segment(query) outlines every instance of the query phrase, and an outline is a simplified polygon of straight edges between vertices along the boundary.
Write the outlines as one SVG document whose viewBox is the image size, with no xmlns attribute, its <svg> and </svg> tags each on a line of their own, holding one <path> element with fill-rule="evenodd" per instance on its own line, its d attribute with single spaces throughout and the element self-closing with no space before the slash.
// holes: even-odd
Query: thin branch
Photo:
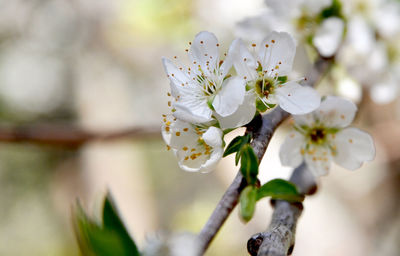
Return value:
<svg viewBox="0 0 400 256">
<path fill-rule="evenodd" d="M 238 202 L 238 199 L 241 192 L 247 184 L 243 177 L 239 172 L 217 205 L 214 211 L 201 231 L 198 236 L 198 240 L 200 248 L 199 255 L 203 255 L 219 230 Z M 247 127 L 247 133 L 251 132 L 253 139 L 251 143 L 258 158 L 261 161 L 268 146 L 270 140 L 275 130 L 289 115 L 288 113 L 283 110 L 278 106 L 275 110 L 261 118 L 255 118 Z M 320 56 L 316 61 L 313 68 L 308 75 L 305 84 L 311 85 L 313 86 L 318 83 L 333 62 L 333 58 L 324 58 Z"/>
<path fill-rule="evenodd" d="M 48 145 L 64 147 L 78 147 L 90 141 L 101 141 L 121 139 L 132 139 L 155 138 L 160 138 L 160 126 L 135 127 L 113 132 L 90 132 L 76 127 L 56 125 L 32 125 L 30 126 L 19 126 L 5 127 L 7 126 L 0 127 L 0 142 L 25 143 L 30 143 L 42 145 Z"/>
<path fill-rule="evenodd" d="M 214 211 L 201 231 L 198 237 L 200 245 L 200 255 L 205 252 L 212 240 L 234 208 L 237 204 L 240 193 L 248 185 L 239 171 L 234 180 L 225 193 L 217 205 Z M 251 144 L 256 154 L 260 160 L 262 159 L 275 129 L 290 115 L 279 107 L 278 107 L 267 115 L 256 117 L 247 127 L 247 133 L 251 133 L 253 139 Z"/>
<path fill-rule="evenodd" d="M 247 244 L 248 253 L 253 256 L 283 256 L 290 255 L 293 251 L 295 240 L 295 233 L 298 219 L 303 211 L 303 207 L 302 203 L 290 203 L 286 201 L 278 200 L 273 201 L 274 210 L 270 224 L 266 231 L 264 232 L 253 235 L 249 240 Z M 290 179 L 291 182 L 295 183 L 298 188 L 300 193 L 307 195 L 310 195 L 316 192 L 316 184 L 313 175 L 307 169 L 304 163 L 295 169 Z"/>
</svg>

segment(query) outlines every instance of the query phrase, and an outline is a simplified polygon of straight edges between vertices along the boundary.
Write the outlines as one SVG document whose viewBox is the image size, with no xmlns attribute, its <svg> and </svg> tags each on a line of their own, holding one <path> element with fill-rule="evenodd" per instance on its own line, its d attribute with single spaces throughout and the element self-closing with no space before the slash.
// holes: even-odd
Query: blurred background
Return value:
<svg viewBox="0 0 400 256">
<path fill-rule="evenodd" d="M 43 126 L 58 128 L 61 135 L 77 129 L 92 133 L 110 134 L 138 127 L 145 127 L 146 136 L 124 136 L 111 140 L 92 140 L 72 145 L 47 145 L 25 142 L 2 142 L 0 146 L 0 255 L 80 255 L 74 234 L 71 216 L 72 208 L 78 198 L 89 213 L 94 216 L 99 215 L 102 200 L 107 190 L 111 191 L 131 234 L 141 249 L 146 245 L 146 237 L 161 231 L 199 231 L 237 172 L 231 157 L 223 159 L 214 172 L 207 174 L 185 172 L 179 169 L 175 157 L 166 148 L 158 129 L 161 125 L 161 115 L 167 111 L 169 84 L 161 63 L 161 57 L 184 56 L 188 43 L 200 30 L 208 30 L 216 34 L 225 51 L 234 37 L 236 24 L 245 18 L 262 13 L 265 7 L 263 1 L 209 0 L 0 0 L 0 142 L 6 140 L 2 132 L 11 130 L 17 135 Z M 334 165 L 329 176 L 319 179 L 319 192 L 305 201 L 305 210 L 299 222 L 294 255 L 375 255 L 394 256 L 400 254 L 400 101 L 396 96 L 392 101 L 378 104 L 370 98 L 370 91 L 364 89 L 338 67 L 332 75 L 325 77 L 319 90 L 323 93 L 333 91 L 327 88 L 335 82 L 336 92 L 352 99 L 361 106 L 354 125 L 370 132 L 374 137 L 377 150 L 377 158 L 353 173 Z M 265 229 L 273 211 L 266 199 L 257 205 L 255 217 L 246 225 L 241 223 L 235 210 L 214 241 L 206 255 L 246 255 L 246 244 L 250 236 Z M 274 178 L 288 178 L 292 170 L 281 167 L 278 155 L 279 147 L 290 126 L 284 123 L 273 138 L 260 169 L 262 183 Z M 308 55 L 300 48 L 297 62 L 300 72 L 306 72 L 310 65 L 304 65 Z M 228 141 L 244 130 L 226 136 Z"/>
</svg>

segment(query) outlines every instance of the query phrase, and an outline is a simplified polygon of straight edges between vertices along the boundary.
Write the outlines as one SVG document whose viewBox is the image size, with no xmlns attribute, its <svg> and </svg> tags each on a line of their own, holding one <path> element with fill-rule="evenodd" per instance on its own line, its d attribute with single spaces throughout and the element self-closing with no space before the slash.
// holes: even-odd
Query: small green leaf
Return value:
<svg viewBox="0 0 400 256">
<path fill-rule="evenodd" d="M 341 18 L 343 17 L 342 10 L 342 5 L 340 1 L 338 0 L 333 0 L 331 5 L 322 10 L 320 14 L 320 18 L 321 20 L 326 19 L 332 17 L 337 17 Z"/>
<path fill-rule="evenodd" d="M 242 147 L 241 152 L 241 165 L 240 170 L 242 174 L 246 179 L 247 183 L 251 185 L 255 185 L 257 183 L 258 167 L 258 158 L 250 144 L 247 144 Z"/>
<path fill-rule="evenodd" d="M 262 186 L 257 190 L 257 201 L 265 197 L 270 197 L 273 199 L 279 199 L 288 201 L 293 202 L 301 202 L 304 200 L 304 196 L 299 194 L 295 185 L 292 183 L 288 181 L 281 179 L 275 179 L 268 182 Z"/>
<path fill-rule="evenodd" d="M 226 149 L 223 156 L 224 157 L 236 152 L 239 152 L 244 145 L 250 142 L 251 137 L 249 134 L 245 134 L 247 135 L 239 136 L 235 137 L 229 144 Z"/>
<path fill-rule="evenodd" d="M 132 253 L 129 255 L 139 255 L 139 252 L 134 242 L 131 238 L 119 216 L 114 203 L 110 194 L 108 193 L 104 203 L 103 212 L 103 221 L 104 229 L 111 230 L 116 233 L 123 244 L 126 251 Z"/>
<path fill-rule="evenodd" d="M 257 190 L 254 186 L 248 186 L 241 192 L 239 200 L 240 204 L 240 216 L 243 221 L 248 222 L 252 217 L 254 213 L 256 204 Z"/>
<path fill-rule="evenodd" d="M 110 196 L 108 195 L 105 201 L 103 211 L 103 219 L 102 223 L 97 222 L 88 217 L 78 202 L 78 204 L 75 213 L 75 230 L 77 234 L 80 247 L 83 255 L 98 256 L 139 256 L 140 254 L 135 244 L 127 232 L 114 207 Z"/>
</svg>

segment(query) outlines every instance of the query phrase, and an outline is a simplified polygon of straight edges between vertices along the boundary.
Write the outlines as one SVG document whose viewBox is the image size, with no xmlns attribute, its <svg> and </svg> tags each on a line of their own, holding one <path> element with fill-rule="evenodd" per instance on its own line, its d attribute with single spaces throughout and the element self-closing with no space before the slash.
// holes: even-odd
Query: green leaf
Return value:
<svg viewBox="0 0 400 256">
<path fill-rule="evenodd" d="M 268 182 L 259 188 L 258 187 L 257 194 L 257 201 L 265 197 L 270 197 L 273 199 L 279 199 L 288 201 L 293 202 L 301 202 L 304 200 L 304 196 L 298 193 L 296 186 L 292 183 L 288 181 L 281 179 L 275 179 Z"/>
<path fill-rule="evenodd" d="M 241 219 L 246 222 L 248 222 L 252 217 L 254 213 L 256 204 L 257 190 L 254 186 L 248 186 L 241 192 L 239 200 L 240 204 L 240 211 L 239 211 Z"/>
<path fill-rule="evenodd" d="M 103 211 L 103 223 L 101 224 L 88 217 L 78 202 L 78 204 L 75 213 L 75 230 L 78 237 L 78 241 L 83 255 L 100 256 L 139 256 L 140 254 L 135 244 L 127 232 L 114 207 L 109 194 L 105 200 Z"/>
<path fill-rule="evenodd" d="M 342 5 L 340 1 L 338 0 L 333 0 L 331 5 L 322 10 L 320 14 L 320 18 L 321 20 L 326 19 L 330 17 L 336 17 L 343 18 L 342 9 Z"/>
<path fill-rule="evenodd" d="M 251 138 L 249 134 L 245 134 L 247 135 L 239 136 L 235 137 L 229 144 L 226 149 L 223 155 L 223 157 L 224 157 L 236 152 L 239 152 L 243 146 L 244 145 L 248 143 L 249 143 Z"/>
<path fill-rule="evenodd" d="M 133 252 L 128 255 L 139 255 L 139 252 L 134 242 L 131 238 L 119 216 L 114 203 L 110 194 L 108 194 L 105 200 L 103 210 L 103 222 L 104 228 L 108 230 L 112 230 L 119 238 L 123 244 L 127 252 Z M 137 254 L 133 254 L 134 251 Z"/>
<path fill-rule="evenodd" d="M 257 184 L 258 166 L 258 158 L 250 144 L 247 144 L 242 147 L 241 152 L 241 165 L 240 170 L 242 174 L 246 179 L 248 184 L 253 185 Z"/>
</svg>

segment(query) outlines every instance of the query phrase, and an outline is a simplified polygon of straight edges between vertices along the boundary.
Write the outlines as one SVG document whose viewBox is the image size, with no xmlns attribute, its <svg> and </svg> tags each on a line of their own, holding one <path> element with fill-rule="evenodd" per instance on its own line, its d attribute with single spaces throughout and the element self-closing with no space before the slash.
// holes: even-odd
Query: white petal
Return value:
<svg viewBox="0 0 400 256">
<path fill-rule="evenodd" d="M 200 65 L 202 71 L 208 76 L 212 73 L 217 66 L 219 59 L 218 40 L 214 34 L 206 31 L 202 31 L 196 35 L 194 41 L 193 40 L 189 53 L 189 57 L 190 55 L 192 61 L 197 63 L 193 65 L 197 68 L 194 69 L 197 70 L 198 65 Z"/>
<path fill-rule="evenodd" d="M 215 147 L 221 147 L 222 145 L 222 137 L 223 133 L 222 130 L 216 127 L 210 127 L 202 136 L 202 137 L 206 143 L 210 146 Z"/>
<path fill-rule="evenodd" d="M 332 18 L 325 19 L 321 25 L 318 29 L 313 39 L 313 42 L 316 47 L 321 55 L 325 57 L 329 57 L 333 55 L 336 51 L 343 37 L 344 23 L 342 19 L 335 17 L 330 17 Z"/>
<path fill-rule="evenodd" d="M 207 159 L 204 155 L 201 157 L 197 158 L 194 160 L 182 160 L 178 162 L 180 168 L 186 171 L 193 172 L 197 172 L 199 171 L 205 173 L 209 172 L 215 169 L 216 166 L 221 159 L 223 155 L 223 149 L 215 149 Z"/>
<path fill-rule="evenodd" d="M 232 42 L 229 51 L 228 56 L 231 56 L 234 66 L 238 76 L 246 80 L 246 81 L 250 81 L 256 79 L 258 75 L 256 71 L 258 64 L 256 60 L 252 54 L 248 50 L 241 40 L 242 39 L 237 39 Z"/>
<path fill-rule="evenodd" d="M 321 103 L 320 107 L 314 113 L 316 117 L 328 127 L 345 127 L 351 124 L 354 118 L 357 109 L 356 105 L 352 102 L 348 100 L 339 97 L 333 96 L 327 96 Z"/>
<path fill-rule="evenodd" d="M 238 108 L 232 115 L 225 117 L 221 117 L 223 116 L 215 115 L 218 120 L 222 129 L 234 128 L 242 126 L 248 123 L 252 120 L 254 116 L 256 111 L 255 100 L 255 94 L 252 92 L 246 92 L 243 103 Z"/>
<path fill-rule="evenodd" d="M 208 122 L 212 120 L 212 111 L 209 107 L 205 101 L 192 102 L 189 104 L 188 102 L 182 103 L 178 101 L 173 104 L 175 111 L 173 114 L 176 118 L 183 120 L 190 123 L 203 123 Z"/>
<path fill-rule="evenodd" d="M 188 75 L 187 75 L 175 66 L 170 60 L 163 57 L 162 60 L 165 71 L 167 73 L 168 77 L 171 82 L 171 92 L 173 97 L 175 97 L 178 95 L 178 91 L 182 84 L 186 84 L 191 82 L 191 81 Z"/>
<path fill-rule="evenodd" d="M 288 75 L 291 71 L 296 49 L 295 41 L 291 35 L 285 32 L 279 32 L 273 31 L 266 37 L 258 47 L 258 57 L 262 65 L 264 72 L 266 69 L 269 73 L 274 68 L 274 73 L 278 72 L 279 76 Z M 277 70 L 276 66 L 280 67 Z"/>
<path fill-rule="evenodd" d="M 293 118 L 296 124 L 301 126 L 305 125 L 304 126 L 312 127 L 315 121 L 314 117 L 312 113 L 308 113 L 310 114 L 298 115 L 292 115 Z"/>
<path fill-rule="evenodd" d="M 243 102 L 245 93 L 245 81 L 238 77 L 229 78 L 223 82 L 222 88 L 215 97 L 212 104 L 215 110 L 220 116 L 225 117 L 230 115 L 234 113 Z"/>
<path fill-rule="evenodd" d="M 284 142 L 281 146 L 279 154 L 281 163 L 285 166 L 296 167 L 298 166 L 302 163 L 303 159 L 301 152 L 302 147 L 305 145 L 304 136 L 303 136 L 299 133 L 295 131 L 292 131 L 286 138 Z"/>
<path fill-rule="evenodd" d="M 284 86 L 276 88 L 276 96 L 282 109 L 290 113 L 295 115 L 304 114 L 308 113 L 318 108 L 320 104 L 320 97 L 317 91 L 310 87 L 306 86 L 302 86 L 295 82 L 288 82 L 282 85 Z"/>
<path fill-rule="evenodd" d="M 305 156 L 305 161 L 309 169 L 313 174 L 316 177 L 322 176 L 327 174 L 330 168 L 331 162 L 331 153 L 329 149 L 330 148 L 319 146 L 321 147 L 315 147 L 311 149 L 313 151 L 312 154 L 306 152 L 304 156 Z"/>
<path fill-rule="evenodd" d="M 373 140 L 371 136 L 367 133 L 356 128 L 346 128 L 336 134 L 334 141 L 337 151 L 334 157 L 334 161 L 339 165 L 351 170 L 355 170 L 361 166 L 363 162 L 373 160 L 375 156 L 375 148 Z"/>
</svg>

